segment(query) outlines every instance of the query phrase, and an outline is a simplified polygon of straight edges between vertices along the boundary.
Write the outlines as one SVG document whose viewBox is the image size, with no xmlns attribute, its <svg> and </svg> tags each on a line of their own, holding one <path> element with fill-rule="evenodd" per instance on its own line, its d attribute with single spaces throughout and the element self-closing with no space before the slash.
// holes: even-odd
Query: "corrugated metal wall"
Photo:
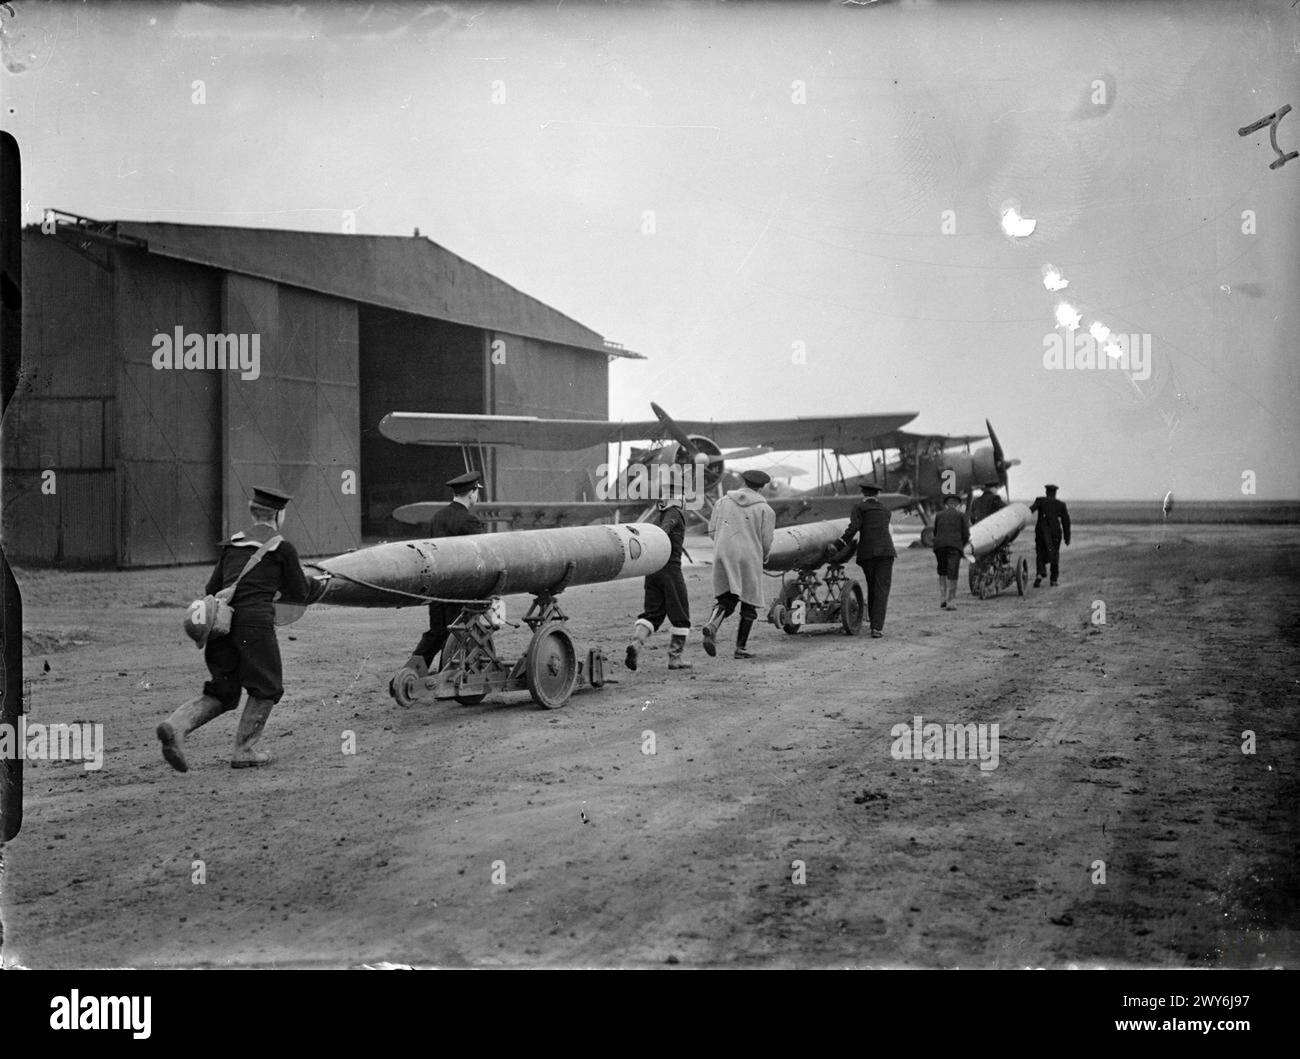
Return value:
<svg viewBox="0 0 1300 1059">
<path fill-rule="evenodd" d="M 442 484 L 462 471 L 465 465 L 459 448 L 399 445 L 384 438 L 377 429 L 381 418 L 392 411 L 428 411 L 475 414 L 485 411 L 484 384 L 485 332 L 373 306 L 360 306 L 362 487 L 364 527 L 368 534 L 394 537 L 423 535 L 422 529 L 405 526 L 390 518 L 392 510 L 401 504 L 423 500 L 445 500 L 451 496 Z"/>
<path fill-rule="evenodd" d="M 113 424 L 111 311 L 112 281 L 110 273 L 56 239 L 30 228 L 24 232 L 23 376 L 19 391 L 5 414 L 0 462 L 3 477 L 4 545 L 13 562 L 106 564 L 117 558 L 112 448 Z M 53 493 L 41 491 L 46 480 L 53 486 Z M 52 480 L 42 477 L 46 470 L 55 472 Z"/>
<path fill-rule="evenodd" d="M 501 415 L 532 415 L 547 418 L 606 419 L 608 415 L 608 361 L 603 355 L 498 332 L 490 337 L 503 343 L 499 351 L 504 363 L 490 365 L 491 411 Z M 605 445 L 578 452 L 541 452 L 502 447 L 496 450 L 496 499 L 503 501 L 522 500 L 576 500 L 589 478 L 608 457 Z"/>
<path fill-rule="evenodd" d="M 152 363 L 155 335 L 172 335 L 178 326 L 188 335 L 220 332 L 220 273 L 132 250 L 115 250 L 114 317 L 117 358 L 117 458 L 120 536 L 118 561 L 123 567 L 208 561 L 215 556 L 220 533 L 220 494 L 221 374 L 205 370 L 157 370 Z"/>
<path fill-rule="evenodd" d="M 361 494 L 364 477 L 359 440 L 358 324 L 357 304 L 245 276 L 227 273 L 224 280 L 223 332 L 259 336 L 259 377 L 244 379 L 237 371 L 224 373 L 224 534 L 243 529 L 248 523 L 247 503 L 254 485 L 278 486 L 295 496 L 284 532 L 303 556 L 333 554 L 360 545 Z M 357 491 L 345 492 L 344 472 L 353 472 Z"/>
<path fill-rule="evenodd" d="M 121 233 L 146 240 L 151 251 L 232 272 L 258 277 L 344 299 L 454 323 L 476 330 L 506 325 L 544 341 L 603 348 L 602 336 L 426 238 L 384 236 L 136 222 L 120 222 Z"/>
</svg>

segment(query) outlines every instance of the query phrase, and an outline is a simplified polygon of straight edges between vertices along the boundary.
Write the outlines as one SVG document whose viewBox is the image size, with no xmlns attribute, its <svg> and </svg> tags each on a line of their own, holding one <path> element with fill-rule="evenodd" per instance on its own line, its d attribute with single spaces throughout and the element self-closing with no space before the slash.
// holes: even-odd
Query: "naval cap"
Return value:
<svg viewBox="0 0 1300 1059">
<path fill-rule="evenodd" d="M 961 496 L 955 493 L 948 493 L 943 498 L 945 503 L 949 501 L 961 502 Z"/>
<path fill-rule="evenodd" d="M 1048 493 L 1056 492 L 1058 489 L 1058 485 L 1054 484 L 1046 484 L 1044 488 Z"/>
<path fill-rule="evenodd" d="M 283 510 L 294 497 L 278 489 L 267 487 L 255 487 L 252 491 L 252 503 L 260 507 L 276 510 Z"/>
<path fill-rule="evenodd" d="M 745 484 L 751 488 L 758 489 L 768 484 L 771 480 L 770 475 L 760 470 L 746 470 L 741 473 L 741 477 Z"/>
<path fill-rule="evenodd" d="M 881 492 L 881 486 L 875 482 L 865 481 L 860 483 L 860 490 L 868 495 L 873 495 Z"/>
<path fill-rule="evenodd" d="M 479 485 L 482 479 L 481 473 L 476 471 L 469 471 L 446 482 L 446 486 L 452 489 L 458 493 L 462 492 L 466 492 Z"/>
</svg>

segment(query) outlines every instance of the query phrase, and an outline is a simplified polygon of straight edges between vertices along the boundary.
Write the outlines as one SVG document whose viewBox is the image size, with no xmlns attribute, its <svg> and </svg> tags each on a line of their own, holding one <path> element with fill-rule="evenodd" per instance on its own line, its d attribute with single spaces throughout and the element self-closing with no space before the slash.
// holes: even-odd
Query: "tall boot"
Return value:
<svg viewBox="0 0 1300 1059">
<path fill-rule="evenodd" d="M 748 636 L 754 621 L 754 618 L 740 617 L 734 657 L 738 659 L 746 659 L 754 657 L 746 648 Z"/>
<path fill-rule="evenodd" d="M 948 592 L 948 610 L 956 610 L 955 600 L 958 586 L 958 579 L 954 578 L 947 580 Z"/>
<path fill-rule="evenodd" d="M 634 627 L 633 640 L 627 645 L 625 660 L 625 667 L 631 671 L 636 671 L 638 667 L 640 648 L 653 632 L 653 626 L 644 619 L 638 619 Z"/>
<path fill-rule="evenodd" d="M 674 630 L 671 636 L 669 652 L 669 658 L 668 669 L 673 670 L 689 669 L 693 668 L 692 663 L 683 659 L 683 655 L 687 637 L 685 633 Z"/>
<path fill-rule="evenodd" d="M 227 707 L 214 697 L 206 694 L 182 704 L 167 720 L 157 726 L 156 733 L 162 745 L 162 753 L 166 761 L 176 770 L 182 772 L 188 771 L 188 764 L 184 755 L 183 738 L 188 734 L 222 714 L 236 707 L 237 703 Z"/>
<path fill-rule="evenodd" d="M 940 589 L 940 605 L 941 609 L 948 609 L 947 578 L 941 574 L 939 577 Z"/>
<path fill-rule="evenodd" d="M 702 629 L 703 648 L 709 657 L 716 657 L 716 638 L 717 632 L 726 615 L 721 606 L 715 605 L 708 622 Z"/>
<path fill-rule="evenodd" d="M 268 700 L 256 698 L 250 694 L 240 719 L 236 735 L 235 747 L 231 762 L 233 768 L 255 767 L 272 763 L 275 759 L 268 751 L 254 750 L 254 745 L 262 733 L 270 713 L 275 703 Z"/>
</svg>

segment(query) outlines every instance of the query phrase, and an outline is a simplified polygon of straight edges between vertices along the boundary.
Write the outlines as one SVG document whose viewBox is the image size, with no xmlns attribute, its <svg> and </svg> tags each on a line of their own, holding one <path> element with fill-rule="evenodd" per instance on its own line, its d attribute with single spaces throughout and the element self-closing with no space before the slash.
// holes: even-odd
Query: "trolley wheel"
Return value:
<svg viewBox="0 0 1300 1059">
<path fill-rule="evenodd" d="M 535 702 L 548 709 L 560 709 L 568 700 L 577 682 L 577 668 L 576 651 L 572 638 L 561 623 L 553 622 L 543 625 L 536 631 L 527 650 L 525 667 L 527 686 Z"/>
<path fill-rule="evenodd" d="M 968 563 L 968 580 L 970 592 L 974 596 L 979 595 L 979 580 L 975 563 Z"/>
<path fill-rule="evenodd" d="M 1019 595 L 1024 596 L 1028 581 L 1028 571 L 1027 560 L 1023 556 L 1015 567 L 1015 580 Z"/>
<path fill-rule="evenodd" d="M 986 577 L 981 579 L 979 587 L 979 597 L 982 601 L 988 599 L 991 593 L 990 579 Z"/>
<path fill-rule="evenodd" d="M 416 671 L 404 666 L 396 672 L 390 683 L 391 692 L 396 702 L 401 706 L 409 706 L 414 703 L 420 677 Z"/>
<path fill-rule="evenodd" d="M 864 609 L 864 600 L 862 588 L 858 582 L 852 580 L 842 591 L 840 611 L 840 620 L 844 632 L 849 635 L 857 635 L 862 626 Z"/>
<path fill-rule="evenodd" d="M 797 585 L 790 584 L 783 587 L 781 601 L 784 612 L 781 618 L 781 627 L 786 634 L 793 635 L 799 632 L 801 625 L 793 623 L 790 618 L 794 601 L 801 597 Z"/>
<path fill-rule="evenodd" d="M 475 693 L 458 693 L 454 696 L 455 701 L 463 705 L 476 705 L 482 702 L 487 696 L 487 691 Z"/>
</svg>

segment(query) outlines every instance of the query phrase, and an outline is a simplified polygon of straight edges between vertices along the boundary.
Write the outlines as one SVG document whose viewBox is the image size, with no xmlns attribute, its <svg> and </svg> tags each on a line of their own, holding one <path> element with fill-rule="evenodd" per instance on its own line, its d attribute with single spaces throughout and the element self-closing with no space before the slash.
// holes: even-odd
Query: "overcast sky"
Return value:
<svg viewBox="0 0 1300 1059">
<path fill-rule="evenodd" d="M 4 6 L 3 117 L 24 148 L 24 219 L 53 206 L 100 218 L 340 231 L 349 210 L 360 234 L 423 234 L 650 359 L 611 366 L 612 418 L 648 418 L 651 399 L 685 419 L 918 410 L 913 429 L 980 433 L 988 416 L 1013 458 L 1012 495 L 1027 498 L 1055 479 L 1065 498 L 1240 498 L 1243 471 L 1254 471 L 1260 498 L 1300 497 L 1297 364 L 1300 158 L 1273 172 L 1267 131 L 1241 138 L 1236 131 L 1300 96 L 1300 9 L 1277 3 L 989 3 L 524 5 L 33 5 Z M 1149 336 L 1150 377 L 1136 380 L 1121 370 L 1048 370 L 1043 364 L 1060 300 L 1115 331 Z M 1002 209 L 1012 201 L 1036 227 L 1020 238 L 1003 232 Z M 1300 149 L 1300 111 L 1279 125 L 1282 147 Z M 1049 263 L 1070 283 L 1054 295 L 1042 283 Z"/>
</svg>

